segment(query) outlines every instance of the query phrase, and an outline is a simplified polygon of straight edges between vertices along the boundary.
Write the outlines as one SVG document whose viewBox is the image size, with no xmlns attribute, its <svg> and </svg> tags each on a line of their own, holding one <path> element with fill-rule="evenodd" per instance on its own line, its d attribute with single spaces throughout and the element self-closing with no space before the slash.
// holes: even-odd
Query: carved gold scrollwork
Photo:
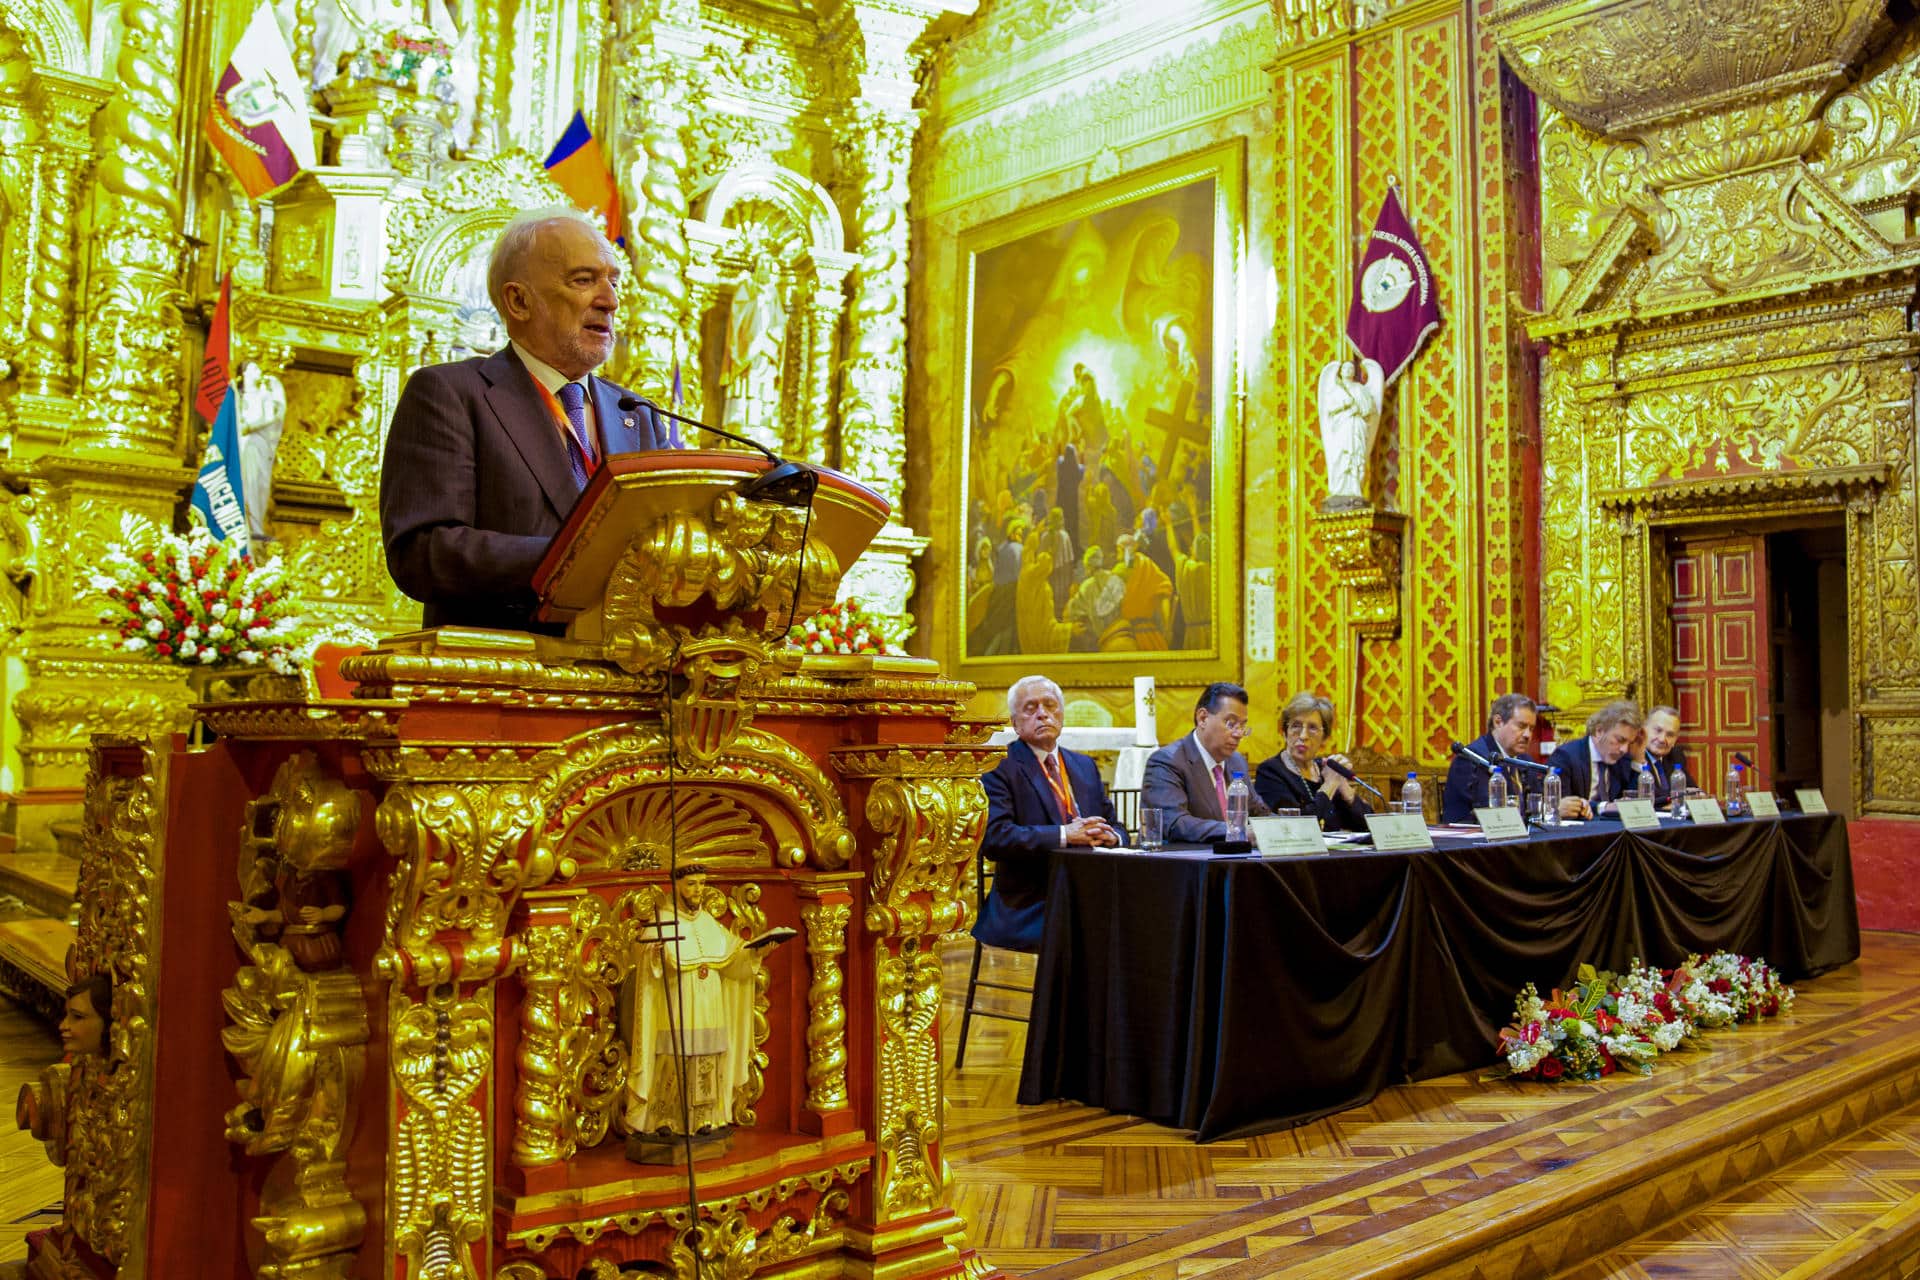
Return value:
<svg viewBox="0 0 1920 1280">
<path fill-rule="evenodd" d="M 616 991 L 631 969 L 637 922 L 651 919 L 664 894 L 658 888 L 629 891 L 610 911 L 599 897 L 584 895 L 570 903 L 567 924 L 531 927 L 516 938 L 524 987 L 515 1107 L 517 1119 L 512 1147 L 514 1163 L 530 1167 L 563 1160 L 604 1140 L 627 1079 L 628 1057 L 615 1017 Z"/>
<path fill-rule="evenodd" d="M 844 985 L 839 958 L 846 949 L 851 906 L 849 901 L 825 901 L 801 907 L 812 977 L 808 992 L 807 1059 L 808 1108 L 820 1114 L 848 1109 L 849 1103 L 847 1084 L 846 1016 L 842 995 Z"/>
<path fill-rule="evenodd" d="M 664 869 L 669 840 L 677 840 L 680 860 L 719 866 L 744 860 L 765 865 L 764 831 L 746 807 L 732 798 L 688 786 L 671 793 L 664 787 L 632 787 L 596 808 L 567 831 L 558 873 L 565 879 L 595 869 L 630 871 Z"/>
<path fill-rule="evenodd" d="M 880 1103 L 879 1132 L 879 1198 L 884 1213 L 891 1217 L 932 1210 L 938 1200 L 942 1178 L 933 1148 L 941 1134 L 941 1095 L 938 1048 L 935 1033 L 941 999 L 941 966 L 935 949 L 911 937 L 903 943 L 882 942 L 877 970 L 877 998 L 882 1032 L 877 1054 Z"/>
<path fill-rule="evenodd" d="M 888 936 L 941 933 L 966 927 L 972 909 L 963 891 L 967 865 L 976 851 L 986 815 L 986 800 L 978 780 L 983 752 L 976 749 L 946 747 L 916 751 L 852 750 L 835 753 L 835 765 L 843 774 L 876 778 L 866 800 L 866 817 L 875 830 L 890 837 L 875 854 L 866 927 Z"/>
<path fill-rule="evenodd" d="M 1398 634 L 1400 623 L 1401 545 L 1406 519 L 1401 513 L 1366 509 L 1314 514 L 1310 519 L 1324 542 L 1341 584 L 1351 592 L 1348 618 L 1355 632 L 1366 637 L 1390 638 Z"/>
<path fill-rule="evenodd" d="M 701 1218 L 683 1231 L 669 1256 L 675 1280 L 692 1280 L 696 1276 L 713 1277 L 717 1280 L 747 1280 L 759 1270 L 839 1244 L 837 1227 L 845 1218 L 850 1201 L 846 1191 L 832 1190 L 822 1195 L 811 1218 L 803 1224 L 788 1214 L 780 1217 L 764 1232 L 756 1232 L 742 1208 L 731 1208 L 715 1219 Z"/>
<path fill-rule="evenodd" d="M 127 1261 L 144 1238 L 144 1191 L 149 1173 L 149 1137 L 152 1117 L 155 936 L 151 917 L 161 872 L 166 758 L 144 742 L 96 740 L 85 805 L 85 842 L 76 891 L 81 913 L 69 968 L 76 978 L 108 972 L 114 979 L 109 1057 L 82 1056 L 72 1065 L 67 1100 L 69 1146 L 65 1180 L 65 1227 L 101 1257 L 119 1266 Z"/>
<path fill-rule="evenodd" d="M 751 727 L 740 730 L 731 746 L 706 765 L 696 760 L 670 761 L 666 737 L 656 724 L 624 724 L 576 738 L 547 766 L 539 781 L 550 840 L 559 852 L 558 873 L 567 879 L 621 845 L 619 856 L 645 858 L 648 844 L 664 849 L 661 827 L 668 809 L 642 797 L 665 786 L 671 774 L 678 794 L 708 797 L 736 793 L 771 795 L 778 806 L 758 806 L 753 821 L 777 842 L 780 862 L 796 866 L 803 858 L 829 871 L 845 865 L 854 850 L 844 806 L 818 764 L 785 740 Z M 701 839 L 723 864 L 764 847 L 764 836 L 720 850 L 735 822 L 711 799 L 681 800 L 678 821 L 697 820 Z"/>
<path fill-rule="evenodd" d="M 766 646 L 748 635 L 735 620 L 723 634 L 706 634 L 681 644 L 679 667 L 687 682 L 684 693 L 669 703 L 675 741 L 702 764 L 711 764 L 733 744 L 739 732 L 750 724 L 753 714 L 752 691 L 766 655 Z"/>
<path fill-rule="evenodd" d="M 508 912 L 521 891 L 551 878 L 555 862 L 543 831 L 543 796 L 530 784 L 516 780 L 497 784 L 398 784 L 390 789 L 376 813 L 376 826 L 383 843 L 396 859 L 387 925 L 389 957 L 409 964 L 415 981 L 434 984 L 454 979 L 481 980 L 497 971 Z M 447 944 L 450 938 L 461 939 L 458 960 Z"/>
<path fill-rule="evenodd" d="M 402 1096 L 390 1173 L 394 1241 L 409 1256 L 409 1277 L 419 1280 L 470 1275 L 469 1248 L 486 1234 L 490 1192 L 483 1094 L 478 1096 L 492 1065 L 492 1017 L 484 987 L 471 998 L 459 998 L 450 986 L 436 987 L 422 1004 L 396 992 L 391 1005 L 392 1072 Z"/>
<path fill-rule="evenodd" d="M 726 493 L 717 496 L 707 513 L 675 512 L 631 540 L 609 577 L 600 612 L 603 655 L 630 673 L 661 664 L 676 644 L 683 656 L 695 654 L 694 643 L 705 645 L 714 654 L 716 674 L 724 669 L 722 638 L 740 652 L 730 660 L 758 666 L 767 652 L 761 641 L 777 640 L 784 632 L 789 613 L 808 614 L 829 603 L 844 571 L 835 553 L 821 538 L 807 534 L 807 512 Z M 684 609 L 704 600 L 724 611 L 762 615 L 758 636 L 737 616 L 723 627 L 694 631 L 684 626 L 662 624 L 657 608 Z"/>
</svg>

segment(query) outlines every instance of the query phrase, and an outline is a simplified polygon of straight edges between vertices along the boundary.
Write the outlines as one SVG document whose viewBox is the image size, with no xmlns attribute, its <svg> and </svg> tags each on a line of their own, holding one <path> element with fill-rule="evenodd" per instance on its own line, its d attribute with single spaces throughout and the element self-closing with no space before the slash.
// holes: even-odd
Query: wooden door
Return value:
<svg viewBox="0 0 1920 1280">
<path fill-rule="evenodd" d="M 1743 753 L 1756 764 L 1767 785 L 1772 779 L 1770 708 L 1770 637 L 1766 575 L 1766 539 L 1759 535 L 1699 535 L 1677 539 L 1672 554 L 1672 682 L 1683 725 L 1682 743 L 1696 783 L 1717 793 L 1736 752 Z"/>
</svg>

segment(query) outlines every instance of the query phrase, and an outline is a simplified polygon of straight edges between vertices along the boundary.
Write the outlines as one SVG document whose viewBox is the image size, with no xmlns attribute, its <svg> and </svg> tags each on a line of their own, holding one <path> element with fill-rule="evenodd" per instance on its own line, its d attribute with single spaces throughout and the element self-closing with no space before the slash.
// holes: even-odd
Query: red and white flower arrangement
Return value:
<svg viewBox="0 0 1920 1280">
<path fill-rule="evenodd" d="M 1531 983 L 1516 996 L 1514 1021 L 1499 1034 L 1503 1073 L 1511 1078 L 1553 1081 L 1565 1078 L 1592 1080 L 1624 1069 L 1649 1074 L 1655 1058 L 1680 1046 L 1700 1029 L 1727 1026 L 1789 1011 L 1795 994 L 1763 960 L 1722 952 L 1703 958 L 1694 954 L 1675 969 L 1663 970 L 1635 961 L 1625 974 L 1611 974 L 1582 965 L 1574 988 L 1542 998 Z"/>
<path fill-rule="evenodd" d="M 902 652 L 887 634 L 880 618 L 862 607 L 857 599 L 850 598 L 829 605 L 792 627 L 787 638 L 787 646 L 809 654 L 896 656 Z"/>
<path fill-rule="evenodd" d="M 89 581 L 109 602 L 100 619 L 113 630 L 106 642 L 118 650 L 189 667 L 250 666 L 291 675 L 297 671 L 294 638 L 301 624 L 278 556 L 256 566 L 245 551 L 215 539 L 204 527 L 177 534 L 123 521 L 123 542 L 107 551 L 102 572 Z"/>
</svg>

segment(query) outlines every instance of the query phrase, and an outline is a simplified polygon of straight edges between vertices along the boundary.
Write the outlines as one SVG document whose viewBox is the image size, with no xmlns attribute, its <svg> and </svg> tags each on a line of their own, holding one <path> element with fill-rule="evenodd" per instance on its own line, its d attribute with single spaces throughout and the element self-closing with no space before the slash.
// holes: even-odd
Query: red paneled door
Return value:
<svg viewBox="0 0 1920 1280">
<path fill-rule="evenodd" d="M 1755 761 L 1764 779 L 1772 778 L 1769 652 L 1765 536 L 1712 536 L 1683 539 L 1674 547 L 1671 620 L 1675 701 L 1683 720 L 1683 745 L 1697 784 L 1718 793 L 1736 751 Z"/>
</svg>

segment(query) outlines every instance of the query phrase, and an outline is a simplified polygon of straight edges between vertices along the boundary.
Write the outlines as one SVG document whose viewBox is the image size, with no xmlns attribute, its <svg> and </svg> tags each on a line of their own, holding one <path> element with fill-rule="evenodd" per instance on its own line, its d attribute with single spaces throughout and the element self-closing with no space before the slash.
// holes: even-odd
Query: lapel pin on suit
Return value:
<svg viewBox="0 0 1920 1280">
<path fill-rule="evenodd" d="M 634 421 L 631 417 L 623 418 L 623 426 L 628 429 L 632 429 L 634 426 Z"/>
</svg>

